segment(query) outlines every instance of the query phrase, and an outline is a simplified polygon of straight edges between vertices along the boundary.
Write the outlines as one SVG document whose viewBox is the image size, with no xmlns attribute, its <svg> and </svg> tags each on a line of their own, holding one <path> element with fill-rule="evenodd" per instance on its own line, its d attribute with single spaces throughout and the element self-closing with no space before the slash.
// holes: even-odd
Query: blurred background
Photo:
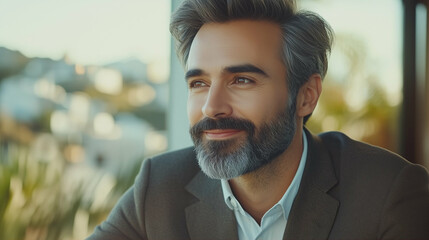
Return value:
<svg viewBox="0 0 429 240">
<path fill-rule="evenodd" d="M 168 29 L 170 13 L 180 4 L 180 0 L 88 0 L 58 1 L 0 0 L 0 239 L 11 240 L 29 239 L 68 240 L 83 239 L 105 218 L 118 199 L 133 182 L 142 161 L 149 156 L 191 145 L 186 114 L 187 92 L 182 69 L 176 58 Z M 427 0 L 297 0 L 299 8 L 317 12 L 331 24 L 336 34 L 334 45 L 320 103 L 307 125 L 315 133 L 327 131 L 342 131 L 355 139 L 386 148 L 406 157 L 411 161 L 429 167 L 429 83 L 427 71 Z"/>
</svg>

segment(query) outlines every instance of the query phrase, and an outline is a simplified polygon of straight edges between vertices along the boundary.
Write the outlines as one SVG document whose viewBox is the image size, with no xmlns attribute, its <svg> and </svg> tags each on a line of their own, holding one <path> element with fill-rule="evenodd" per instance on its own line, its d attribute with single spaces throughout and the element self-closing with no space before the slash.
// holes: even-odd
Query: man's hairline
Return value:
<svg viewBox="0 0 429 240">
<path fill-rule="evenodd" d="M 182 58 L 183 60 L 183 66 L 184 70 L 188 69 L 188 61 L 191 48 L 195 38 L 203 26 L 209 24 L 225 24 L 236 21 L 241 21 L 268 22 L 278 26 L 280 32 L 281 48 L 280 57 L 286 69 L 287 69 L 287 66 L 284 51 L 285 45 L 286 43 L 284 39 L 285 37 L 285 32 L 282 25 L 284 24 L 275 21 L 267 18 L 254 19 L 250 18 L 233 18 L 235 19 L 230 19 L 226 21 L 212 21 L 204 23 L 198 28 L 198 30 L 192 38 L 192 40 L 187 51 L 187 54 L 183 54 Z"/>
</svg>

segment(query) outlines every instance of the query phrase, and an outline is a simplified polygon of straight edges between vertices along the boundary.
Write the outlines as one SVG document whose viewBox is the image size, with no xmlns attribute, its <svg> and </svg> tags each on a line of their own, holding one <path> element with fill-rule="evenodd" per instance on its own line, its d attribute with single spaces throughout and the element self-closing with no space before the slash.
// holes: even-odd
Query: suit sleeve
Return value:
<svg viewBox="0 0 429 240">
<path fill-rule="evenodd" d="M 391 189 L 385 203 L 382 221 L 379 230 L 379 239 L 429 239 L 429 192 L 428 173 L 424 168 L 416 165 L 408 165 L 400 171 L 391 187 Z"/>
<path fill-rule="evenodd" d="M 150 159 L 148 159 L 143 162 L 141 170 L 136 179 L 134 184 L 120 199 L 109 215 L 106 221 L 105 221 L 95 228 L 93 234 L 88 237 L 87 240 L 136 240 L 147 239 L 145 227 L 144 216 L 145 195 L 149 181 L 150 163 Z"/>
</svg>

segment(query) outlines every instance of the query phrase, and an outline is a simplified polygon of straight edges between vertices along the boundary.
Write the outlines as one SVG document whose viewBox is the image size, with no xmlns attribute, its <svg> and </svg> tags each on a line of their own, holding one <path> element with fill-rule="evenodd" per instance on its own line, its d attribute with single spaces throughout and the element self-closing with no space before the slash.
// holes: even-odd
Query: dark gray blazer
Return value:
<svg viewBox="0 0 429 240">
<path fill-rule="evenodd" d="M 284 235 L 284 239 L 429 239 L 429 196 L 428 173 L 423 167 L 411 164 L 397 155 L 382 149 L 355 141 L 338 132 L 332 132 L 314 136 L 306 131 L 308 142 L 308 156 L 301 184 L 290 213 Z M 192 147 L 145 160 L 133 187 L 126 192 L 109 216 L 88 239 L 92 240 L 151 239 L 162 240 L 185 239 L 238 239 L 236 221 L 233 213 L 224 202 L 220 181 L 208 178 L 200 171 Z"/>
</svg>

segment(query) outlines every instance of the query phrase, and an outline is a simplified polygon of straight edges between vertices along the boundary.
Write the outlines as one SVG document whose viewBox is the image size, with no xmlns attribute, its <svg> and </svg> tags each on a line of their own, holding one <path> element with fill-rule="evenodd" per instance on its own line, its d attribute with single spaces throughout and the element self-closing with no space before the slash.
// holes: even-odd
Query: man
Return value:
<svg viewBox="0 0 429 240">
<path fill-rule="evenodd" d="M 322 90 L 322 80 L 327 70 L 327 55 L 330 49 L 333 35 L 327 23 L 316 14 L 308 12 L 296 12 L 293 1 L 281 0 L 185 0 L 172 17 L 170 29 L 177 42 L 178 54 L 185 66 L 188 89 L 188 114 L 191 125 L 190 131 L 195 147 L 161 155 L 145 161 L 133 187 L 125 193 L 106 221 L 100 225 L 89 239 L 338 239 L 429 239 L 429 201 L 428 174 L 424 168 L 412 164 L 390 152 L 352 140 L 341 133 L 333 132 L 315 136 L 304 128 L 304 124 L 315 108 Z"/>
</svg>

